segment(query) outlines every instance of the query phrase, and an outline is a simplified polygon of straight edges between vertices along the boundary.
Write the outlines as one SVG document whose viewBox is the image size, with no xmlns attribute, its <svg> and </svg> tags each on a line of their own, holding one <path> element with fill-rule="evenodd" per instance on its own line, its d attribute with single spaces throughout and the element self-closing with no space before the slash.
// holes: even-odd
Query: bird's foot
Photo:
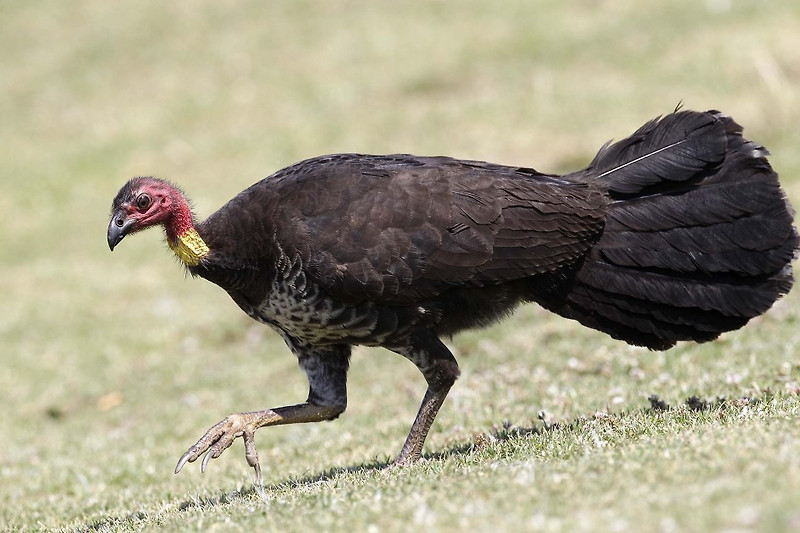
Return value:
<svg viewBox="0 0 800 533">
<path fill-rule="evenodd" d="M 332 420 L 344 411 L 345 406 L 323 406 L 307 403 L 230 415 L 212 427 L 193 445 L 184 454 L 177 463 L 175 470 L 176 475 L 186 463 L 193 462 L 205 453 L 200 470 L 204 472 L 209 461 L 217 458 L 239 437 L 243 437 L 245 448 L 245 456 L 249 465 L 255 470 L 257 485 L 262 483 L 261 471 L 254 439 L 255 430 L 264 426 Z"/>
<path fill-rule="evenodd" d="M 275 415 L 272 411 L 258 411 L 230 415 L 212 427 L 193 445 L 185 452 L 176 465 L 175 474 L 179 472 L 186 463 L 191 463 L 198 459 L 201 455 L 205 454 L 201 464 L 201 472 L 205 472 L 208 462 L 219 457 L 233 442 L 238 437 L 243 437 L 245 448 L 245 456 L 248 463 L 255 471 L 257 485 L 261 483 L 261 471 L 254 439 L 254 433 L 256 429 L 264 425 L 265 414 L 271 413 Z"/>
<path fill-rule="evenodd" d="M 386 466 L 387 470 L 401 470 L 409 467 L 419 462 L 420 459 L 415 459 L 403 458 L 397 457 Z"/>
<path fill-rule="evenodd" d="M 407 467 L 416 463 L 421 459 L 421 453 L 422 443 L 418 443 L 420 444 L 417 446 L 408 445 L 404 446 L 400 453 L 389 466 L 392 468 L 398 468 Z"/>
</svg>

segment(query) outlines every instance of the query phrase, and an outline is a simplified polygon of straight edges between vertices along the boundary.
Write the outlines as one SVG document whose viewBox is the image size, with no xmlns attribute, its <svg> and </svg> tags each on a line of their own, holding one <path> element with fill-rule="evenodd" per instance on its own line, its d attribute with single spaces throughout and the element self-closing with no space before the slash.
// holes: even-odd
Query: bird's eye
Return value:
<svg viewBox="0 0 800 533">
<path fill-rule="evenodd" d="M 147 209 L 151 204 L 152 200 L 148 194 L 141 194 L 136 201 L 136 205 L 139 210 L 143 211 Z"/>
</svg>

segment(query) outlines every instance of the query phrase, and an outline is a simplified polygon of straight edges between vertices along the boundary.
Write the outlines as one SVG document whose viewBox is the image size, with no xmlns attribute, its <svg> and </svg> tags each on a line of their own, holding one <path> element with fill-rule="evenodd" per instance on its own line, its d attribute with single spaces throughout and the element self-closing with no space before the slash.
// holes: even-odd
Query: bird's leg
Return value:
<svg viewBox="0 0 800 533">
<path fill-rule="evenodd" d="M 394 462 L 395 465 L 405 465 L 417 461 L 421 456 L 423 446 L 431 426 L 450 389 L 460 374 L 458 364 L 451 352 L 447 348 L 433 333 L 426 331 L 413 335 L 409 346 L 392 349 L 412 361 L 420 370 L 427 381 L 428 387 L 417 415 L 402 449 Z"/>
<path fill-rule="evenodd" d="M 346 377 L 349 364 L 350 346 L 340 345 L 318 349 L 300 345 L 287 339 L 287 342 L 298 357 L 300 366 L 306 373 L 309 380 L 310 390 L 307 401 L 301 404 L 230 415 L 212 427 L 193 445 L 182 455 L 175 468 L 176 475 L 185 464 L 193 462 L 205 453 L 200 470 L 204 472 L 210 459 L 216 459 L 239 437 L 243 437 L 245 448 L 245 456 L 248 463 L 255 470 L 257 483 L 261 483 L 261 470 L 255 445 L 254 434 L 256 429 L 266 426 L 325 421 L 337 418 L 346 409 Z"/>
</svg>

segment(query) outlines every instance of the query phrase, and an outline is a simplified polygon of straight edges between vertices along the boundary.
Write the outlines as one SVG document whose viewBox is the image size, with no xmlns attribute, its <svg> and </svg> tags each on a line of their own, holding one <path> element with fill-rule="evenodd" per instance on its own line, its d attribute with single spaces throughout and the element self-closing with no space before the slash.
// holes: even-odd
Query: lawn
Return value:
<svg viewBox="0 0 800 533">
<path fill-rule="evenodd" d="M 800 297 L 795 291 L 745 328 L 705 345 L 682 344 L 664 353 L 636 349 L 529 305 L 498 326 L 449 339 L 463 372 L 432 429 L 422 462 L 409 468 L 384 468 L 398 452 L 424 392 L 424 380 L 408 361 L 381 349 L 357 349 L 353 356 L 347 413 L 333 423 L 262 429 L 257 435 L 265 486 L 256 488 L 238 442 L 201 475 L 196 463 L 173 475 L 176 459 L 210 426 L 230 413 L 303 401 L 308 383 L 279 337 L 244 316 L 220 289 L 185 276 L 155 230 L 129 239 L 112 254 L 104 241 L 111 199 L 123 182 L 133 175 L 158 175 L 182 184 L 201 219 L 249 184 L 296 160 L 331 152 L 442 154 L 563 172 L 585 166 L 604 141 L 626 136 L 645 121 L 675 108 L 722 109 L 745 126 L 747 136 L 767 146 L 791 200 L 800 206 L 800 5 L 794 0 L 683 0 L 674 2 L 513 0 L 501 3 L 425 1 L 123 2 L 33 0 L 3 3 L 0 64 L 0 369 L 0 529 L 85 531 L 170 530 L 378 531 L 425 530 L 629 531 L 800 530 Z"/>
</svg>

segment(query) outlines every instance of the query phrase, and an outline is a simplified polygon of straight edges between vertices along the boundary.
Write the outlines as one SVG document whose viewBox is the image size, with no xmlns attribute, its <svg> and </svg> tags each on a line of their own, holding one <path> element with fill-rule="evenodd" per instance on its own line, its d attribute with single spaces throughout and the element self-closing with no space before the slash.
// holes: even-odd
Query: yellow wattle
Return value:
<svg viewBox="0 0 800 533">
<path fill-rule="evenodd" d="M 200 262 L 209 252 L 209 248 L 195 229 L 193 228 L 178 236 L 177 241 L 168 240 L 169 246 L 182 262 L 189 266 L 197 266 Z"/>
</svg>

